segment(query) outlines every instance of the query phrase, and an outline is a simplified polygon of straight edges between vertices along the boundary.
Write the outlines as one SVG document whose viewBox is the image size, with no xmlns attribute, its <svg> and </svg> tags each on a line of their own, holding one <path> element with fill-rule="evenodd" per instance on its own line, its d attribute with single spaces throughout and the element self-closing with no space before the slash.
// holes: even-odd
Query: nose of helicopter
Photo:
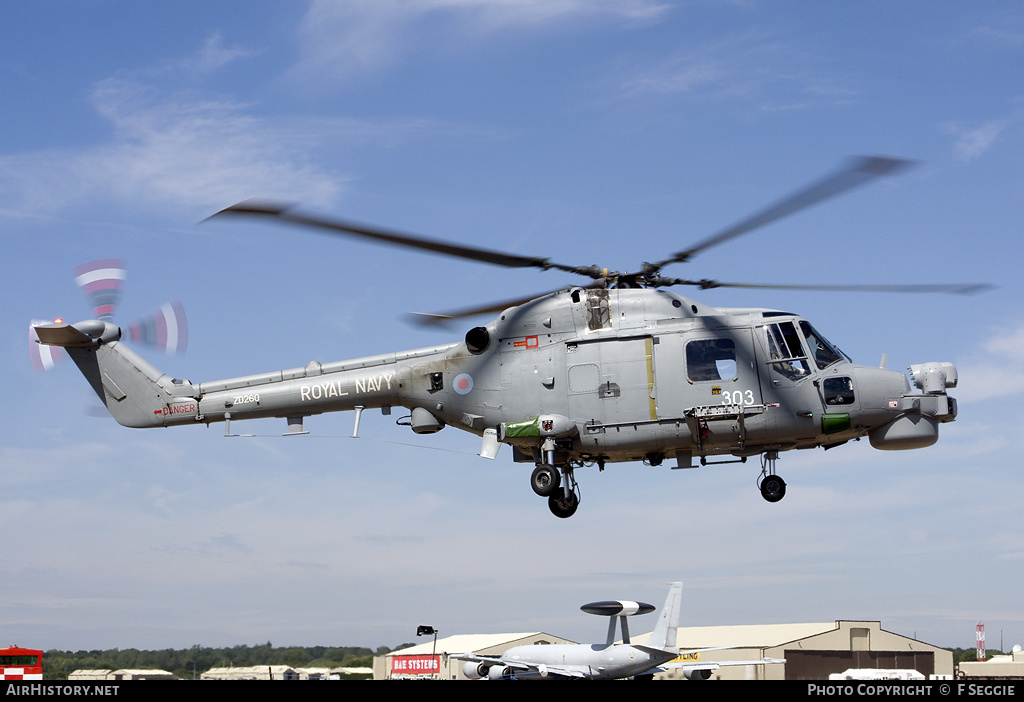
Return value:
<svg viewBox="0 0 1024 702">
<path fill-rule="evenodd" d="M 891 419 L 869 431 L 869 441 L 874 448 L 882 450 L 908 450 L 930 446 L 938 440 L 938 424 L 954 421 L 957 413 L 956 400 L 946 394 L 946 389 L 956 387 L 957 373 L 952 363 L 933 362 L 911 366 L 910 372 L 916 386 L 926 392 L 913 393 L 905 375 L 884 368 L 862 369 L 859 380 L 867 385 L 865 394 L 872 406 L 886 413 Z"/>
</svg>

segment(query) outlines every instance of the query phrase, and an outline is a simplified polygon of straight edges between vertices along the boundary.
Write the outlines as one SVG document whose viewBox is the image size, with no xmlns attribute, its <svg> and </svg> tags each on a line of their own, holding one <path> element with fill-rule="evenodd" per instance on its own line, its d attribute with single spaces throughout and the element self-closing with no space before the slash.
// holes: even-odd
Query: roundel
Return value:
<svg viewBox="0 0 1024 702">
<path fill-rule="evenodd" d="M 469 374 L 461 373 L 454 378 L 453 383 L 453 387 L 456 393 L 462 395 L 468 394 L 473 389 L 473 379 Z"/>
</svg>

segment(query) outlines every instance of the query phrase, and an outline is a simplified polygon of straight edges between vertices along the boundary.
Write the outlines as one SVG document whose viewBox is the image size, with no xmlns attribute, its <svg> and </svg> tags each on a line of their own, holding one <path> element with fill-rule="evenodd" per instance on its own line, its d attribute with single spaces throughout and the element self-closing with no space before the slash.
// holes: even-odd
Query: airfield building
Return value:
<svg viewBox="0 0 1024 702">
<path fill-rule="evenodd" d="M 765 657 L 787 660 L 785 664 L 758 666 L 722 667 L 712 673 L 711 679 L 827 680 L 829 675 L 853 668 L 915 670 L 927 677 L 940 676 L 952 678 L 953 672 L 953 652 L 881 628 L 880 621 L 839 621 L 822 623 L 705 627 L 679 627 L 676 643 L 682 650 L 728 646 L 733 648 L 699 654 L 701 661 L 754 660 Z M 683 676 L 678 670 L 657 674 L 656 679 L 679 679 Z M 643 643 L 647 635 L 633 637 L 634 642 Z"/>
<path fill-rule="evenodd" d="M 996 655 L 984 662 L 961 662 L 958 667 L 959 677 L 966 679 L 1024 679 L 1024 651 L 1018 650 L 1020 646 L 1015 646 L 1013 651 L 1009 654 Z"/>
</svg>

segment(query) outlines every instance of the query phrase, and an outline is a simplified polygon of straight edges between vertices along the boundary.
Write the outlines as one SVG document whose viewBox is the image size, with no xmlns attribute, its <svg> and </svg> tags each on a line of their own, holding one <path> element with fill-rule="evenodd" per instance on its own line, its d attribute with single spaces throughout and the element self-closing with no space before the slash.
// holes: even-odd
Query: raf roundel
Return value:
<svg viewBox="0 0 1024 702">
<path fill-rule="evenodd" d="M 466 373 L 462 373 L 455 377 L 453 383 L 453 387 L 456 393 L 462 395 L 468 394 L 473 389 L 473 377 Z"/>
</svg>

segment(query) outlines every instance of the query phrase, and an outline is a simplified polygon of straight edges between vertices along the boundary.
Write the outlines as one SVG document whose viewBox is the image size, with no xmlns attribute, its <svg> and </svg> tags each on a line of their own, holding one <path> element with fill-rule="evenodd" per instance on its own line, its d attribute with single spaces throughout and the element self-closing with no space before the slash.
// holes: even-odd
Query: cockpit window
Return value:
<svg viewBox="0 0 1024 702">
<path fill-rule="evenodd" d="M 807 321 L 801 321 L 800 326 L 808 345 L 811 355 L 818 369 L 823 369 L 832 364 L 842 360 L 842 354 L 823 337 L 815 331 Z"/>
<path fill-rule="evenodd" d="M 795 327 L 792 322 L 783 322 L 778 324 L 764 325 L 764 331 L 769 353 L 771 368 L 776 372 L 792 380 L 797 380 L 810 374 L 810 370 Z"/>
</svg>

